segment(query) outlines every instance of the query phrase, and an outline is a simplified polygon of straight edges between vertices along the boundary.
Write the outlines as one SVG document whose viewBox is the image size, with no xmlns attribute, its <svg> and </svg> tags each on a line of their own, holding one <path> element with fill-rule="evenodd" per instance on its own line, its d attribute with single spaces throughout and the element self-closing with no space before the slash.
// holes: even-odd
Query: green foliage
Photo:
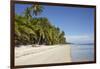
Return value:
<svg viewBox="0 0 100 69">
<path fill-rule="evenodd" d="M 65 35 L 63 31 L 59 31 L 61 30 L 57 27 L 56 27 L 50 23 L 50 22 L 47 18 L 43 17 L 37 17 L 39 18 L 35 17 L 32 17 L 32 16 L 31 12 L 34 8 L 34 11 L 33 11 L 35 15 L 38 15 L 38 13 L 42 12 L 42 6 L 38 5 L 34 6 L 32 5 L 31 7 L 27 8 L 26 9 L 24 13 L 24 16 L 18 15 L 16 13 L 15 18 L 15 44 L 17 45 L 21 45 L 34 44 L 38 44 L 42 45 L 40 44 L 51 45 L 58 44 L 62 44 L 66 43 L 66 40 L 64 36 Z M 32 8 L 33 6 L 33 9 Z"/>
<path fill-rule="evenodd" d="M 43 13 L 43 6 L 42 6 L 38 4 L 34 4 L 36 5 L 32 5 L 31 8 L 31 9 L 33 13 L 33 15 L 37 16 L 37 15 L 41 14 L 42 11 Z"/>
</svg>

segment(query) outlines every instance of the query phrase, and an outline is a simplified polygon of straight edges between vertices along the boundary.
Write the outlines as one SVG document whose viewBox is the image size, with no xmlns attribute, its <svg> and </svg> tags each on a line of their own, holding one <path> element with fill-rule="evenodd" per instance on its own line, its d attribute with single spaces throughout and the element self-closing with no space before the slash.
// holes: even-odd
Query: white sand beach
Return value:
<svg viewBox="0 0 100 69">
<path fill-rule="evenodd" d="M 43 64 L 58 63 L 65 63 L 68 62 L 66 63 L 71 62 L 71 57 L 70 46 L 68 45 L 56 45 L 50 46 L 42 45 L 38 47 L 33 47 L 30 45 L 31 46 L 27 46 L 15 47 L 15 63 L 16 67 L 18 65 L 28 65 Z"/>
</svg>

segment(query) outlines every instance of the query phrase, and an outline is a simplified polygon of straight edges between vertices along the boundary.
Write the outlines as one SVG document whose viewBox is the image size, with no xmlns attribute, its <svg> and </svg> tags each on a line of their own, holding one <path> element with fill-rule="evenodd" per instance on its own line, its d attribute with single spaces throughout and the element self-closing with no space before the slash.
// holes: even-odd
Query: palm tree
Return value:
<svg viewBox="0 0 100 69">
<path fill-rule="evenodd" d="M 31 7 L 31 8 L 33 15 L 37 16 L 43 12 L 43 6 L 42 6 L 38 4 L 33 4 Z"/>
<path fill-rule="evenodd" d="M 31 8 L 29 7 L 28 7 L 25 9 L 24 16 L 26 19 L 27 20 L 26 23 L 30 23 L 32 18 L 31 12 Z"/>
<path fill-rule="evenodd" d="M 62 31 L 59 36 L 59 39 L 61 44 L 66 43 L 66 40 L 64 36 L 65 35 L 64 31 Z"/>
<path fill-rule="evenodd" d="M 66 43 L 64 35 L 65 35 L 64 32 L 60 31 L 61 30 L 57 27 L 56 27 L 50 23 L 48 19 L 43 17 L 37 17 L 39 18 L 35 17 L 32 17 L 32 15 L 37 16 L 41 13 L 42 13 L 43 9 L 43 6 L 36 4 L 35 4 L 30 7 L 28 7 L 25 9 L 24 16 L 18 15 L 15 16 L 15 41 L 16 45 L 25 44 L 25 45 L 28 44 L 39 44 L 37 45 L 42 44 L 49 44 L 47 45 L 59 44 Z"/>
</svg>

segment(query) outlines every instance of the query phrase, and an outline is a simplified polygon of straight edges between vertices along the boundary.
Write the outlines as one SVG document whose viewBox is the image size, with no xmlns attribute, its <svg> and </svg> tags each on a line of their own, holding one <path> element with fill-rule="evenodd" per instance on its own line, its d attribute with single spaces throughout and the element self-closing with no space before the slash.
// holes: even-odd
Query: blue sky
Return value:
<svg viewBox="0 0 100 69">
<path fill-rule="evenodd" d="M 76 43 L 89 43 L 93 42 L 94 38 L 93 35 L 94 37 L 93 33 L 94 35 L 94 8 L 83 8 L 71 7 L 53 6 L 49 6 L 45 5 L 42 13 L 40 16 L 41 17 L 47 17 L 51 23 L 57 27 L 58 27 L 65 32 L 65 36 L 67 41 L 69 42 Z M 22 12 L 26 9 L 24 8 L 31 6 L 28 4 L 16 4 L 15 7 L 15 13 L 22 15 Z"/>
</svg>

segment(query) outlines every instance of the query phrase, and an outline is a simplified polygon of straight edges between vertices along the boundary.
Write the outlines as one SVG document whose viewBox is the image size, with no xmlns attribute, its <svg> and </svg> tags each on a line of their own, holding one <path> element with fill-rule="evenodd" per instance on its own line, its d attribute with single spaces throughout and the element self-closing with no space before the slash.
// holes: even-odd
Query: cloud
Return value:
<svg viewBox="0 0 100 69">
<path fill-rule="evenodd" d="M 93 43 L 94 39 L 94 36 L 92 35 L 68 35 L 70 36 L 66 36 L 66 40 L 67 42 L 78 43 Z"/>
</svg>

